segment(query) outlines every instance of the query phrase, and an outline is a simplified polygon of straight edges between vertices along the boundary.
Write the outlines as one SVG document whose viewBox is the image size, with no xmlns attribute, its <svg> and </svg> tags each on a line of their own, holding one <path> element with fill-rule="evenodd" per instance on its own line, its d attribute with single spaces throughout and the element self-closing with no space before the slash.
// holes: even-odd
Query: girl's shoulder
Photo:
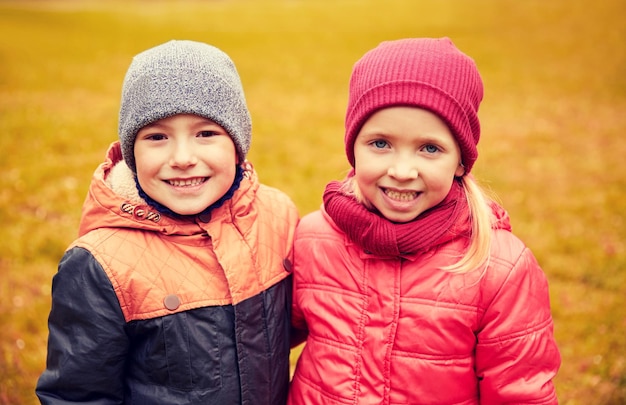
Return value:
<svg viewBox="0 0 626 405">
<path fill-rule="evenodd" d="M 323 208 L 307 214 L 301 218 L 296 231 L 296 236 L 298 239 L 309 238 L 313 239 L 322 237 L 327 238 L 337 238 L 343 240 L 343 232 L 336 226 L 332 220 L 325 212 Z"/>
<path fill-rule="evenodd" d="M 491 259 L 510 262 L 512 263 L 516 262 L 519 258 L 528 248 L 524 242 L 509 229 L 503 229 L 499 228 L 492 230 L 491 249 L 491 254 L 490 252 Z"/>
<path fill-rule="evenodd" d="M 490 259 L 498 261 L 503 261 L 512 264 L 517 261 L 524 251 L 528 249 L 524 242 L 513 233 L 509 214 L 502 206 L 493 201 L 489 201 L 489 207 L 492 215 L 491 222 L 491 239 Z"/>
<path fill-rule="evenodd" d="M 534 280 L 533 284 L 537 282 L 545 283 L 546 276 L 536 258 L 530 248 L 519 238 L 508 230 L 496 229 L 494 232 L 486 278 L 498 286 L 496 290 L 501 288 L 500 286 L 504 284 L 521 285 L 525 283 L 529 280 Z"/>
</svg>

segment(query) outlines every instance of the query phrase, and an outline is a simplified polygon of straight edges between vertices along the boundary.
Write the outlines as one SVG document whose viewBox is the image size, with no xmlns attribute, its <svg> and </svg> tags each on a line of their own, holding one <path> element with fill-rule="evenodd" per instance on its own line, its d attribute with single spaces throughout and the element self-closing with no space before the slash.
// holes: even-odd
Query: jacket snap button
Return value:
<svg viewBox="0 0 626 405">
<path fill-rule="evenodd" d="M 203 223 L 207 223 L 211 221 L 211 213 L 203 213 L 198 216 L 198 220 L 202 222 Z"/>
<path fill-rule="evenodd" d="M 286 257 L 283 261 L 283 265 L 284 269 L 288 272 L 292 272 L 292 266 L 293 268 L 291 261 L 287 258 Z"/>
<path fill-rule="evenodd" d="M 173 311 L 177 309 L 180 305 L 180 299 L 176 295 L 172 294 L 165 297 L 163 303 L 164 301 L 164 305 L 168 310 Z"/>
</svg>

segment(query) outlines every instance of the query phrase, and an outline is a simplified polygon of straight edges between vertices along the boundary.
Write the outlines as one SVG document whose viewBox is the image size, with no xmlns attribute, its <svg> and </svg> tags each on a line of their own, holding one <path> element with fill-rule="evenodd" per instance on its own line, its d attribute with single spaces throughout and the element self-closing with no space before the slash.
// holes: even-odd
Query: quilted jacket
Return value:
<svg viewBox="0 0 626 405">
<path fill-rule="evenodd" d="M 248 171 L 234 197 L 208 215 L 177 220 L 158 213 L 131 192 L 136 190 L 134 183 L 111 181 L 114 171 L 129 174 L 116 141 L 110 148 L 107 159 L 95 172 L 83 210 L 78 239 L 67 250 L 53 279 L 49 332 L 47 367 L 38 380 L 36 392 L 42 404 L 261 404 L 276 405 L 285 403 L 289 378 L 289 320 L 291 300 L 291 267 L 293 235 L 298 218 L 296 208 L 286 195 L 275 189 L 259 184 L 253 171 Z"/>
<path fill-rule="evenodd" d="M 560 366 L 560 357 L 554 338 L 546 278 L 530 250 L 510 232 L 508 215 L 500 208 L 498 226 L 493 231 L 492 256 L 486 270 L 454 275 L 437 269 L 449 264 L 463 249 L 464 241 L 456 240 L 426 253 L 403 257 L 374 257 L 350 241 L 322 210 L 303 217 L 298 227 L 294 249 L 294 296 L 293 325 L 309 335 L 297 364 L 288 399 L 290 405 L 319 404 L 331 405 L 400 404 L 557 404 L 552 379 Z"/>
</svg>

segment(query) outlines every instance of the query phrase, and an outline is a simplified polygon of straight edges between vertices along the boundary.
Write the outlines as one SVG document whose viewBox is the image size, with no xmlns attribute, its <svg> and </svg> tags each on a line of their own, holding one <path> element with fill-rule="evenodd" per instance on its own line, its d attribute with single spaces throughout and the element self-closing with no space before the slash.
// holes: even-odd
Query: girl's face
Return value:
<svg viewBox="0 0 626 405">
<path fill-rule="evenodd" d="M 152 123 L 139 130 L 134 146 L 134 154 L 136 162 L 138 181 L 142 188 L 151 198 L 180 215 L 193 215 L 201 212 L 220 198 L 229 190 L 235 178 L 237 159 L 235 146 L 227 131 L 211 120 L 193 114 L 178 114 Z"/>
<path fill-rule="evenodd" d="M 422 213 L 440 203 L 448 194 L 455 176 L 462 176 L 465 170 L 461 165 L 460 149 L 447 125 L 436 114 L 424 109 L 400 106 L 383 109 L 373 114 L 365 123 L 357 136 L 354 147 L 355 159 L 355 183 L 366 202 L 372 205 L 388 220 L 400 223 L 411 221 Z"/>
</svg>

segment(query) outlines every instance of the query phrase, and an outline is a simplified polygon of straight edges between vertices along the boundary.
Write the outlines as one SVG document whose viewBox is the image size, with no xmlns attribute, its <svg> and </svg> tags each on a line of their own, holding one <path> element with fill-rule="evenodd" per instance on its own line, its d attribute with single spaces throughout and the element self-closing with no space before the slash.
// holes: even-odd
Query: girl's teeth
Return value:
<svg viewBox="0 0 626 405">
<path fill-rule="evenodd" d="M 392 199 L 400 201 L 408 201 L 412 200 L 416 197 L 418 193 L 416 192 L 400 192 L 391 190 L 387 190 L 386 189 L 385 194 Z"/>
</svg>

